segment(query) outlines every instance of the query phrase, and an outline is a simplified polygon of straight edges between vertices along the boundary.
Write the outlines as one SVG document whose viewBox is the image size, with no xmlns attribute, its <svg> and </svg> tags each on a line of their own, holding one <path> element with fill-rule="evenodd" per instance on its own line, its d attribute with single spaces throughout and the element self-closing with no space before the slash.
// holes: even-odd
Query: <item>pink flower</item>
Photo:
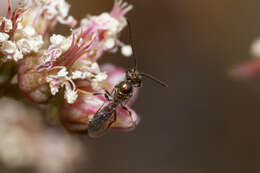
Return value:
<svg viewBox="0 0 260 173">
<path fill-rule="evenodd" d="M 103 95 L 97 96 L 91 94 L 97 92 L 92 89 L 88 81 L 81 81 L 77 83 L 77 87 L 82 91 L 79 95 L 79 97 L 74 104 L 70 105 L 64 102 L 60 110 L 60 118 L 61 122 L 67 130 L 72 132 L 79 133 L 87 133 L 88 129 L 88 124 L 91 119 L 95 114 L 101 107 L 106 105 L 109 103 Z M 112 124 L 110 128 L 112 129 L 127 130 L 131 130 L 135 128 L 139 121 L 138 115 L 128 106 L 125 106 L 131 111 L 132 115 L 131 116 L 123 109 L 119 105 L 116 110 L 117 112 L 117 120 Z M 124 79 L 125 71 L 121 68 L 110 65 L 105 65 L 102 67 L 105 71 L 107 70 L 108 77 L 106 81 L 104 81 L 102 85 L 110 91 L 114 88 L 114 86 Z"/>
<path fill-rule="evenodd" d="M 18 85 L 21 92 L 34 103 L 43 103 L 47 105 L 52 105 L 52 101 L 56 103 L 62 104 L 61 108 L 55 105 L 56 109 L 60 109 L 60 119 L 65 128 L 73 132 L 88 132 L 88 124 L 93 117 L 100 108 L 107 105 L 112 102 L 106 99 L 104 95 L 94 95 L 98 92 L 104 92 L 104 88 L 112 93 L 115 86 L 125 78 L 125 69 L 106 64 L 100 67 L 97 61 L 105 52 L 116 52 L 120 47 L 122 55 L 129 56 L 132 54 L 132 48 L 119 40 L 120 33 L 127 25 L 127 20 L 125 16 L 132 8 L 133 6 L 121 0 L 116 0 L 111 12 L 106 12 L 93 16 L 89 15 L 81 20 L 81 26 L 72 30 L 70 36 L 66 36 L 51 33 L 57 23 L 68 25 L 72 28 L 76 23 L 73 17 L 69 15 L 70 5 L 64 0 L 31 0 L 29 1 L 19 1 L 18 7 L 12 9 L 9 0 L 9 7 L 6 16 L 0 16 L 0 56 L 0 63 L 4 66 L 6 62 L 10 62 L 14 64 L 13 69 L 18 74 L 13 74 L 10 78 L 14 84 Z M 119 105 L 116 109 L 117 113 L 117 120 L 109 127 L 112 129 L 120 129 L 129 130 L 134 128 L 137 124 L 139 119 L 136 113 L 129 107 L 134 101 L 138 92 L 135 88 L 133 97 L 131 88 L 131 98 L 126 106 L 130 110 L 131 115 Z"/>
<path fill-rule="evenodd" d="M 253 77 L 257 75 L 260 75 L 260 59 L 255 59 L 253 60 L 252 60 L 243 64 L 239 65 L 232 70 L 231 73 L 232 76 L 238 78 L 248 78 Z"/>
<path fill-rule="evenodd" d="M 96 49 L 94 49 L 90 52 L 83 57 L 85 57 L 95 61 L 102 55 L 104 51 L 109 51 L 113 52 L 116 51 L 118 46 L 122 46 L 121 47 L 125 46 L 125 44 L 121 42 L 118 38 L 119 33 L 122 31 L 127 24 L 126 18 L 125 17 L 126 13 L 130 11 L 133 7 L 133 6 L 121 0 L 115 0 L 114 6 L 111 12 L 109 13 L 105 12 L 98 16 L 91 16 L 87 18 L 82 19 L 81 24 L 82 27 L 77 31 L 89 29 L 92 32 L 96 34 L 98 40 L 97 41 Z"/>
<path fill-rule="evenodd" d="M 49 47 L 45 52 L 42 57 L 45 61 L 37 67 L 37 71 L 47 70 L 51 69 L 54 66 L 65 66 L 66 68 L 70 68 L 76 61 L 80 59 L 81 56 L 87 56 L 87 54 L 95 49 L 97 44 L 99 40 L 98 35 L 89 28 L 90 29 L 82 30 L 78 30 L 72 33 L 71 37 L 66 38 L 60 35 L 59 36 L 53 35 L 50 39 L 51 43 L 52 43 Z M 57 41 L 57 39 L 59 39 L 62 41 Z M 62 38 L 57 38 L 60 37 Z"/>
</svg>

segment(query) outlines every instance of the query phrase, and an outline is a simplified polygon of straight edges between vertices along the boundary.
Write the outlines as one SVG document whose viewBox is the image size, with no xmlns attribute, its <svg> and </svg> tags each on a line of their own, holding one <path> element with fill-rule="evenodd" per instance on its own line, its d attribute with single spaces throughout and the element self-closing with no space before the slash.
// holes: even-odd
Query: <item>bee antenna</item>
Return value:
<svg viewBox="0 0 260 173">
<path fill-rule="evenodd" d="M 149 74 L 145 73 L 141 73 L 141 75 L 152 80 L 156 82 L 164 87 L 168 87 L 168 85 L 160 80 Z"/>
<path fill-rule="evenodd" d="M 129 38 L 133 53 L 132 58 L 133 56 L 134 64 L 134 68 L 137 69 L 137 61 L 136 54 L 134 46 L 134 43 L 132 35 L 131 25 L 129 20 L 127 19 L 128 28 L 129 32 Z"/>
</svg>

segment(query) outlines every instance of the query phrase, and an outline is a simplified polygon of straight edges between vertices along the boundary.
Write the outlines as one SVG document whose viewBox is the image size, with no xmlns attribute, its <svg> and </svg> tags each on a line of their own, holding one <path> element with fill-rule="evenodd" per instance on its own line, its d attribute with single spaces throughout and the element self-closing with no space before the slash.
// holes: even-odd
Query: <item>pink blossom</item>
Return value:
<svg viewBox="0 0 260 173">
<path fill-rule="evenodd" d="M 83 55 L 85 55 L 92 51 L 93 48 L 94 50 L 96 45 L 99 40 L 98 35 L 97 35 L 93 32 L 91 28 L 83 31 L 84 30 L 79 30 L 72 33 L 70 45 L 67 50 L 63 51 L 58 46 L 58 48 L 51 45 L 44 55 L 45 57 L 49 59 L 42 64 L 38 66 L 37 70 L 42 71 L 40 70 L 49 69 L 54 66 L 64 66 L 68 68 L 69 68 Z"/>
<path fill-rule="evenodd" d="M 44 104 L 51 107 L 54 102 L 58 104 L 54 106 L 59 112 L 59 117 L 65 128 L 72 132 L 82 132 L 87 133 L 89 122 L 100 108 L 110 103 L 103 95 L 94 95 L 97 93 L 104 92 L 105 89 L 112 93 L 115 86 L 125 78 L 125 69 L 108 64 L 100 66 L 98 60 L 106 52 L 115 53 L 120 47 L 122 55 L 129 56 L 132 54 L 132 48 L 119 40 L 120 33 L 127 25 L 127 20 L 125 16 L 132 8 L 133 6 L 121 0 L 116 0 L 110 12 L 104 12 L 99 15 L 89 15 L 81 20 L 80 25 L 76 28 L 71 29 L 71 34 L 67 36 L 59 34 L 52 34 L 53 29 L 57 23 L 74 27 L 77 21 L 69 14 L 70 5 L 64 0 L 31 0 L 29 1 L 19 1 L 21 4 L 12 9 L 10 2 L 5 16 L 0 16 L 0 55 L 0 64 L 6 65 L 6 62 L 13 63 L 12 70 L 15 74 L 11 73 L 8 79 L 13 77 L 14 85 L 18 86 L 23 95 L 36 104 Z M 129 130 L 134 128 L 138 123 L 139 119 L 136 113 L 129 106 L 133 103 L 136 98 L 138 92 L 135 88 L 133 97 L 126 104 L 132 115 L 119 106 L 115 109 L 118 112 L 117 119 L 110 127 L 112 129 L 120 129 Z"/>
<path fill-rule="evenodd" d="M 48 49 L 42 51 L 41 55 L 37 55 L 37 60 L 33 60 L 32 57 L 25 57 L 19 69 L 25 68 L 23 67 L 29 65 L 25 71 L 20 69 L 18 74 L 21 91 L 22 89 L 30 99 L 38 103 L 46 102 L 50 97 L 50 92 L 47 91 L 48 85 L 52 95 L 56 95 L 65 85 L 65 99 L 71 104 L 75 102 L 78 96 L 77 88 L 74 83 L 75 79 L 87 80 L 92 82 L 91 85 L 96 90 L 101 88 L 100 83 L 106 79 L 106 74 L 99 70 L 98 64 L 95 61 L 102 55 L 104 51 L 108 51 L 116 48 L 116 46 L 125 45 L 118 40 L 118 35 L 126 25 L 126 20 L 124 15 L 133 7 L 121 1 L 116 1 L 111 13 L 103 13 L 98 16 L 93 16 L 86 18 L 87 22 L 83 23 L 82 26 L 72 31 L 72 33 L 68 38 L 61 35 L 52 35 L 50 38 L 50 44 Z M 62 68 L 66 71 L 66 76 L 59 76 L 59 73 Z M 113 47 L 110 42 L 115 42 Z M 86 62 L 89 66 L 89 68 L 86 67 Z"/>
</svg>

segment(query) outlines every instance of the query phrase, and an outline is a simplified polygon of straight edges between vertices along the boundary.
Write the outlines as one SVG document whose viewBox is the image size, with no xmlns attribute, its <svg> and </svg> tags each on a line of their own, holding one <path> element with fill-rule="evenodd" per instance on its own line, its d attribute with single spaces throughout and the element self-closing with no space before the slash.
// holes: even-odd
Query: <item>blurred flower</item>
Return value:
<svg viewBox="0 0 260 173">
<path fill-rule="evenodd" d="M 23 25 L 34 27 L 37 32 L 37 33 L 44 34 L 49 33 L 54 28 L 57 23 L 57 22 L 63 24 L 67 25 L 71 27 L 75 26 L 77 22 L 72 16 L 68 16 L 70 5 L 64 0 L 30 0 L 28 4 L 27 4 L 29 8 L 29 12 L 27 14 L 24 18 Z"/>
<path fill-rule="evenodd" d="M 259 39 L 255 41 L 254 41 L 251 47 L 251 49 L 250 51 L 254 59 L 253 59 L 248 62 L 238 65 L 234 68 L 232 69 L 231 74 L 233 77 L 240 78 L 240 79 L 253 77 L 260 74 L 260 41 Z"/>
<path fill-rule="evenodd" d="M 233 77 L 240 78 L 240 79 L 253 77 L 260 74 L 260 59 L 253 59 L 255 60 L 251 60 L 248 62 L 244 63 L 240 65 L 238 65 L 234 68 L 233 69 L 231 72 L 231 74 Z"/>
<path fill-rule="evenodd" d="M 39 111 L 14 100 L 4 98 L 0 100 L 1 117 L 0 115 L 0 134 L 1 138 L 0 145 L 0 161 L 6 166 L 10 168 L 18 168 L 29 167 L 36 168 L 37 172 L 44 173 L 57 173 L 74 172 L 75 166 L 82 160 L 86 159 L 82 152 L 84 152 L 85 148 L 80 141 L 73 137 L 67 135 L 62 132 L 51 130 L 46 130 L 40 115 L 41 115 Z"/>
</svg>

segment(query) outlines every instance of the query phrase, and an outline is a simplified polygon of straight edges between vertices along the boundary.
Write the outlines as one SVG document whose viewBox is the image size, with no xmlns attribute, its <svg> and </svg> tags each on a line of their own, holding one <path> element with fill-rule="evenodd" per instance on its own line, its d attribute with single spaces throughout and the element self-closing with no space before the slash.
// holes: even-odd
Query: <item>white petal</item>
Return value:
<svg viewBox="0 0 260 173">
<path fill-rule="evenodd" d="M 9 39 L 9 35 L 5 33 L 0 32 L 0 42 L 7 41 Z"/>
<path fill-rule="evenodd" d="M 111 49 L 115 47 L 115 40 L 112 38 L 108 39 L 105 41 L 105 46 L 107 49 Z"/>
</svg>

